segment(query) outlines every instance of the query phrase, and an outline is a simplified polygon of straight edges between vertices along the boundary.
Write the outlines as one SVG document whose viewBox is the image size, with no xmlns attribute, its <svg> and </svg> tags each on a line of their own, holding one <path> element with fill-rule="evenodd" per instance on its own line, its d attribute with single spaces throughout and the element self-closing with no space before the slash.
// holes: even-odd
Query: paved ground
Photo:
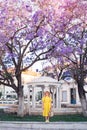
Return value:
<svg viewBox="0 0 87 130">
<path fill-rule="evenodd" d="M 80 123 L 74 122 L 53 122 L 55 123 L 51 122 L 50 123 L 40 122 L 7 122 L 1 121 L 0 124 L 0 130 L 87 130 L 87 122 L 78 122 Z"/>
</svg>

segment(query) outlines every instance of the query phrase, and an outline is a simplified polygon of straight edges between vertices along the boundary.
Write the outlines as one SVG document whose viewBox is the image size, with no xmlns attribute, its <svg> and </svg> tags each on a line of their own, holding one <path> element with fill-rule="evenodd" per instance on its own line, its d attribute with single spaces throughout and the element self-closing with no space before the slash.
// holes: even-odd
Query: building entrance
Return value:
<svg viewBox="0 0 87 130">
<path fill-rule="evenodd" d="M 71 103 L 72 104 L 76 104 L 76 88 L 71 88 L 70 91 Z"/>
</svg>

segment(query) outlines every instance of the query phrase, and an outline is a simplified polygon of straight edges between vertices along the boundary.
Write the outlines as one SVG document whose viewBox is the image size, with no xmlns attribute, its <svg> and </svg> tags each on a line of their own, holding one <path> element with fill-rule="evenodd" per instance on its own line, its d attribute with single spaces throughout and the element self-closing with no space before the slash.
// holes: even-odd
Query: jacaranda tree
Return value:
<svg viewBox="0 0 87 130">
<path fill-rule="evenodd" d="M 86 83 L 87 73 L 87 1 L 85 0 L 66 0 L 62 1 L 62 6 L 60 0 L 58 4 L 56 3 L 57 1 L 55 0 L 55 5 L 52 0 L 49 0 L 51 1 L 47 3 L 45 0 L 41 1 L 46 4 L 45 5 L 43 8 L 43 4 L 39 1 L 38 2 L 40 7 L 46 15 L 46 20 L 49 27 L 48 32 L 49 32 L 49 36 L 47 36 L 51 38 L 51 44 L 50 44 L 53 49 L 48 55 L 48 58 L 50 55 L 56 58 L 60 59 L 60 60 L 62 63 L 64 58 L 66 62 L 69 66 L 69 68 L 72 72 L 73 76 L 76 81 L 78 87 L 78 91 L 82 107 L 83 114 L 86 116 L 87 116 L 87 105 L 86 92 L 84 88 L 84 86 L 87 82 Z"/>
<path fill-rule="evenodd" d="M 23 0 L 11 0 L 5 1 L 7 0 L 1 0 L 0 3 L 0 56 L 0 65 L 2 69 L 1 68 L 0 75 L 0 84 L 10 87 L 14 89 L 18 96 L 19 103 L 18 108 L 18 114 L 19 116 L 23 116 L 24 114 L 24 96 L 23 91 L 22 76 L 22 72 L 28 69 L 29 68 L 37 61 L 46 59 L 47 56 L 46 55 L 51 49 L 48 45 L 46 46 L 47 39 L 46 38 L 46 34 L 44 30 L 42 29 L 46 26 L 45 24 L 43 15 L 37 11 L 35 14 L 35 12 L 38 8 L 32 1 L 28 1 L 28 0 L 24 2 Z M 10 68 L 9 69 L 8 64 L 10 64 Z"/>
</svg>

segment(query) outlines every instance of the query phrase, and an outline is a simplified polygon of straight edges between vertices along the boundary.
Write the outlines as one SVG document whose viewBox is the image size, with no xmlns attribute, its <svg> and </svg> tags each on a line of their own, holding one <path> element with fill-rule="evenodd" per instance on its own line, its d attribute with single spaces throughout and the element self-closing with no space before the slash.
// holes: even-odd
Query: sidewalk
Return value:
<svg viewBox="0 0 87 130">
<path fill-rule="evenodd" d="M 17 121 L 13 122 L 14 121 L 11 122 L 7 121 L 9 122 L 5 121 L 7 122 L 3 121 L 0 121 L 0 130 L 87 130 L 87 122 L 52 122 L 48 123 L 42 122 L 15 122 Z"/>
</svg>

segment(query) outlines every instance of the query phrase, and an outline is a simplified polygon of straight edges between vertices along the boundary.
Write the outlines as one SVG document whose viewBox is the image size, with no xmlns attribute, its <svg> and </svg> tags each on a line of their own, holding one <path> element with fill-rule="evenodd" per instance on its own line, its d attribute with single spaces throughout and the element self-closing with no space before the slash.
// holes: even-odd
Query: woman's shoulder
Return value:
<svg viewBox="0 0 87 130">
<path fill-rule="evenodd" d="M 44 95 L 42 98 L 42 102 L 45 98 L 45 97 Z"/>
</svg>

